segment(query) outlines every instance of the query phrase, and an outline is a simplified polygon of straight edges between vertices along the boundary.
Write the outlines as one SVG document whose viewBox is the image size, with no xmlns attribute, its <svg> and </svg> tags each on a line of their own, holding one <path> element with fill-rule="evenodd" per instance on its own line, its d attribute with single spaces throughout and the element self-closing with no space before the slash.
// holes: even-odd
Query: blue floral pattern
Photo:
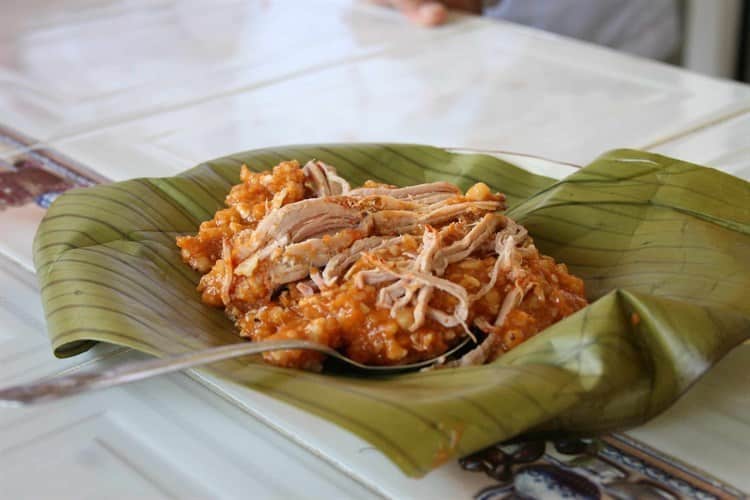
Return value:
<svg viewBox="0 0 750 500">
<path fill-rule="evenodd" d="M 481 500 L 512 499 L 568 499 L 595 500 L 603 498 L 628 499 L 662 499 L 694 498 L 703 500 L 723 498 L 746 498 L 743 494 L 731 487 L 660 455 L 642 444 L 622 435 L 613 435 L 598 439 L 568 439 L 553 441 L 531 440 L 515 440 L 495 445 L 463 458 L 458 463 L 467 471 L 484 473 L 497 482 L 476 493 L 475 498 Z"/>
</svg>

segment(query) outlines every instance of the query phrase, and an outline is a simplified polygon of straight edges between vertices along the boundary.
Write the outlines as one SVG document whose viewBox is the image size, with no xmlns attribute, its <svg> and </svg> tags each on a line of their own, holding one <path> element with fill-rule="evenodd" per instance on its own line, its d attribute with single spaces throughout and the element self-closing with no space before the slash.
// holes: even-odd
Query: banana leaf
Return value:
<svg viewBox="0 0 750 500">
<path fill-rule="evenodd" d="M 119 343 L 159 357 L 239 341 L 223 312 L 203 305 L 195 288 L 200 276 L 182 263 L 173 238 L 194 231 L 220 207 L 231 185 L 238 182 L 241 164 L 260 171 L 286 159 L 320 159 L 335 166 L 354 185 L 370 179 L 401 185 L 446 179 L 464 188 L 479 180 L 507 194 L 509 215 L 528 227 L 539 249 L 564 263 L 585 280 L 590 306 L 554 325 L 488 365 L 373 378 L 336 373 L 310 373 L 269 366 L 252 357 L 215 364 L 204 370 L 292 404 L 350 430 L 376 446 L 407 474 L 420 477 L 443 462 L 525 432 L 599 433 L 639 424 L 667 408 L 715 362 L 750 335 L 750 184 L 718 171 L 653 154 L 629 150 L 612 151 L 562 181 L 535 175 L 491 156 L 454 154 L 440 149 L 418 145 L 362 144 L 282 147 L 246 152 L 211 161 L 174 177 L 139 179 L 67 192 L 54 203 L 39 228 L 33 248 L 51 342 L 57 357 L 76 355 L 98 342 Z"/>
</svg>

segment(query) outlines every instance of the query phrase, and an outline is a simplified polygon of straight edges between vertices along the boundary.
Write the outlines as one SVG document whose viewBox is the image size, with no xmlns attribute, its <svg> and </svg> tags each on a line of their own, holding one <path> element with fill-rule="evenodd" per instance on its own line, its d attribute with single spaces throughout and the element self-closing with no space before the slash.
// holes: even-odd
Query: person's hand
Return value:
<svg viewBox="0 0 750 500">
<path fill-rule="evenodd" d="M 481 0 L 445 0 L 441 1 L 429 0 L 370 0 L 376 3 L 392 7 L 398 10 L 405 15 L 408 19 L 416 24 L 423 26 L 434 26 L 442 24 L 447 20 L 447 8 L 462 10 L 477 13 L 481 12 Z"/>
</svg>

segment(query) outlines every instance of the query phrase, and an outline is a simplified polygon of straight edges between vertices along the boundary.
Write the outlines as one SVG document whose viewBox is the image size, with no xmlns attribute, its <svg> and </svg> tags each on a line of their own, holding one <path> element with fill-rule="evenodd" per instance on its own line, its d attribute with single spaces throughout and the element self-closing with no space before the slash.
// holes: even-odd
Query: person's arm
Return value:
<svg viewBox="0 0 750 500">
<path fill-rule="evenodd" d="M 439 1 L 431 0 L 372 0 L 377 3 L 390 6 L 397 9 L 405 15 L 408 19 L 417 24 L 425 26 L 434 26 L 444 23 L 447 17 L 447 8 L 475 13 L 481 13 L 482 9 L 482 0 L 443 0 Z"/>
</svg>

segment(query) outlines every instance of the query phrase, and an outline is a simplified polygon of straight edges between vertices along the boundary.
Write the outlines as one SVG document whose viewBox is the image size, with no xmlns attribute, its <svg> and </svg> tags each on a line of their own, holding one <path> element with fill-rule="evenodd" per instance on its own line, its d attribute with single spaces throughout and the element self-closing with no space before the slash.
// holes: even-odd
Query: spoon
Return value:
<svg viewBox="0 0 750 500">
<path fill-rule="evenodd" d="M 392 374 L 422 368 L 436 363 L 455 353 L 472 340 L 467 337 L 464 341 L 440 356 L 415 363 L 391 366 L 378 366 L 361 364 L 325 345 L 303 340 L 281 340 L 250 342 L 226 345 L 168 357 L 127 363 L 100 371 L 85 371 L 54 378 L 43 379 L 33 382 L 0 389 L 0 406 L 18 407 L 55 400 L 92 390 L 102 389 L 228 359 L 270 351 L 293 349 L 313 350 L 335 358 L 361 371 L 380 374 Z"/>
</svg>

